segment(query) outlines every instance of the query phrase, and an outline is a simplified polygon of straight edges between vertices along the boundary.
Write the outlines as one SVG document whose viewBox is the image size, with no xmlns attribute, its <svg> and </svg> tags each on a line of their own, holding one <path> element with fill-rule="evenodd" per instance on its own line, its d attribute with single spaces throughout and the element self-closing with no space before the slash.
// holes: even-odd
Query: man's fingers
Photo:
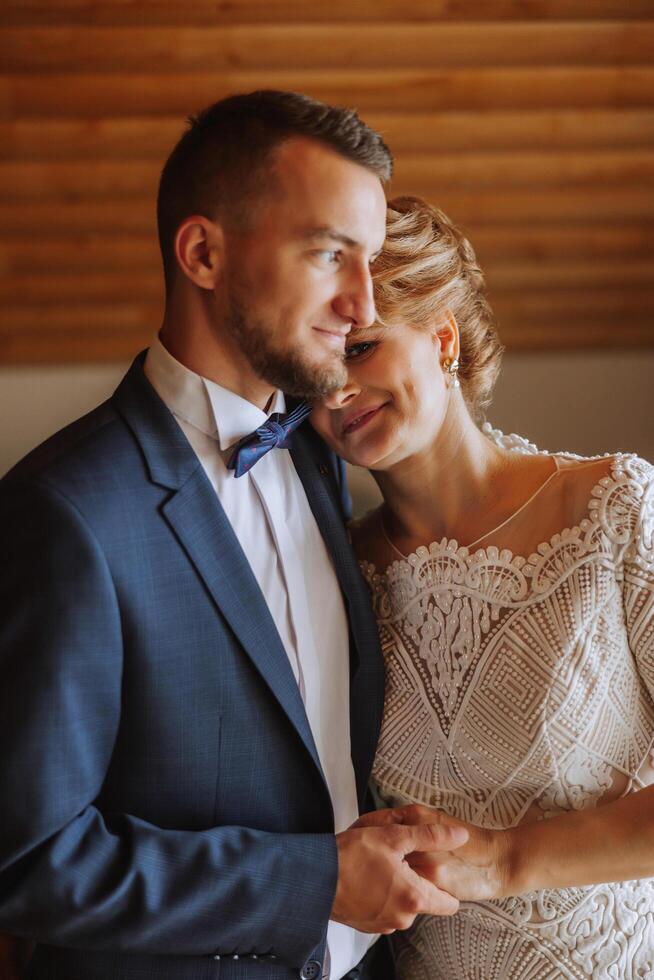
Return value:
<svg viewBox="0 0 654 980">
<path fill-rule="evenodd" d="M 423 852 L 443 850 L 447 851 L 456 849 L 466 843 L 469 837 L 468 831 L 463 826 L 449 826 L 432 823 L 413 826 L 401 825 L 402 832 L 401 843 L 404 855 L 416 852 Z"/>
<path fill-rule="evenodd" d="M 447 892 L 442 890 L 426 879 L 416 875 L 415 889 L 420 894 L 421 914 L 435 915 L 453 915 L 459 910 L 459 901 Z"/>
<path fill-rule="evenodd" d="M 438 823 L 449 820 L 447 814 L 434 808 L 419 804 L 409 804 L 391 810 L 395 817 L 395 822 L 401 823 L 410 826 L 428 823 Z"/>
<path fill-rule="evenodd" d="M 419 804 L 409 804 L 391 811 L 395 816 L 396 822 L 410 826 L 414 826 L 422 824 L 438 824 L 444 826 L 465 826 L 463 822 L 441 810 L 423 805 Z"/>
<path fill-rule="evenodd" d="M 385 826 L 404 822 L 401 816 L 405 808 L 386 808 L 362 814 L 352 825 L 350 829 L 380 826 Z"/>
</svg>

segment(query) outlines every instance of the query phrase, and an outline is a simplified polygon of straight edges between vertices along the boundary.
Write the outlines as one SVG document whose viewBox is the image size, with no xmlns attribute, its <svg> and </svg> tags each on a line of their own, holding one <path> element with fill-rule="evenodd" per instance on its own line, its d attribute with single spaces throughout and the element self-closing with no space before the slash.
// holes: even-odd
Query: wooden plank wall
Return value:
<svg viewBox="0 0 654 980">
<path fill-rule="evenodd" d="M 439 204 L 466 228 L 485 267 L 503 338 L 510 349 L 654 345 L 654 226 L 654 0 L 190 0 L 3 0 L 0 18 L 0 359 L 5 363 L 123 360 L 131 356 L 156 331 L 161 311 L 161 280 L 155 234 L 154 202 L 159 169 L 189 113 L 229 93 L 261 87 L 293 88 L 335 103 L 353 105 L 386 136 L 398 158 L 392 193 L 416 192 Z"/>
</svg>

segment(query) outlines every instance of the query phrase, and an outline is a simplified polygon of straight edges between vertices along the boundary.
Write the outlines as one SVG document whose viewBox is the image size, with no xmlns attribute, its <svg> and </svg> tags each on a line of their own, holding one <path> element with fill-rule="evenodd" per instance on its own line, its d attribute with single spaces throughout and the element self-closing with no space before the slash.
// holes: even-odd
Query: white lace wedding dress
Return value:
<svg viewBox="0 0 654 980">
<path fill-rule="evenodd" d="M 482 827 L 503 828 L 606 802 L 654 782 L 654 467 L 628 454 L 587 461 L 563 453 L 552 458 L 557 468 L 544 491 L 502 534 L 514 547 L 468 549 L 445 539 L 395 561 L 381 574 L 365 561 L 362 566 L 373 596 L 387 670 L 385 716 L 373 775 L 383 802 L 390 806 L 419 801 Z M 654 978 L 654 878 L 611 884 L 534 892 L 505 900 L 463 903 L 455 917 L 420 917 L 411 930 L 395 937 L 398 978 L 405 980 L 549 980 L 556 978 Z M 581 512 L 574 527 L 561 523 L 545 544 L 528 538 L 576 509 Z M 537 452 L 535 446 L 489 429 L 490 437 L 516 452 Z"/>
</svg>

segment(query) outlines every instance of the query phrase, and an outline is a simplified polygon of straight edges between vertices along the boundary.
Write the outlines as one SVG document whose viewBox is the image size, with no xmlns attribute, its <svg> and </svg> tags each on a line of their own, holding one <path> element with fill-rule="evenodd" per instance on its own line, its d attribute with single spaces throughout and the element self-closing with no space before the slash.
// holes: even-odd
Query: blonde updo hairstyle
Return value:
<svg viewBox="0 0 654 980">
<path fill-rule="evenodd" d="M 456 319 L 460 335 L 459 374 L 461 390 L 472 416 L 478 424 L 482 422 L 499 372 L 503 349 L 496 330 L 493 312 L 486 298 L 484 278 L 470 243 L 443 212 L 417 197 L 403 196 L 388 202 L 387 235 L 382 252 L 374 264 L 373 278 L 378 322 L 384 325 L 401 322 L 427 330 L 449 311 Z"/>
</svg>

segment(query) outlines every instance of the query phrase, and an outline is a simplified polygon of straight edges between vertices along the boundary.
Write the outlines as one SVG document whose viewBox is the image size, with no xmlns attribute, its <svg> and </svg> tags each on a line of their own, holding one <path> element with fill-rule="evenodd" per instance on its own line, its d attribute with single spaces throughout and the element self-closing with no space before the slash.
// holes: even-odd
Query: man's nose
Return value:
<svg viewBox="0 0 654 980">
<path fill-rule="evenodd" d="M 340 316 L 353 321 L 353 326 L 364 328 L 370 326 L 374 323 L 376 315 L 374 301 L 372 280 L 369 266 L 366 262 L 356 265 L 349 274 L 334 302 L 334 307 Z"/>
</svg>

